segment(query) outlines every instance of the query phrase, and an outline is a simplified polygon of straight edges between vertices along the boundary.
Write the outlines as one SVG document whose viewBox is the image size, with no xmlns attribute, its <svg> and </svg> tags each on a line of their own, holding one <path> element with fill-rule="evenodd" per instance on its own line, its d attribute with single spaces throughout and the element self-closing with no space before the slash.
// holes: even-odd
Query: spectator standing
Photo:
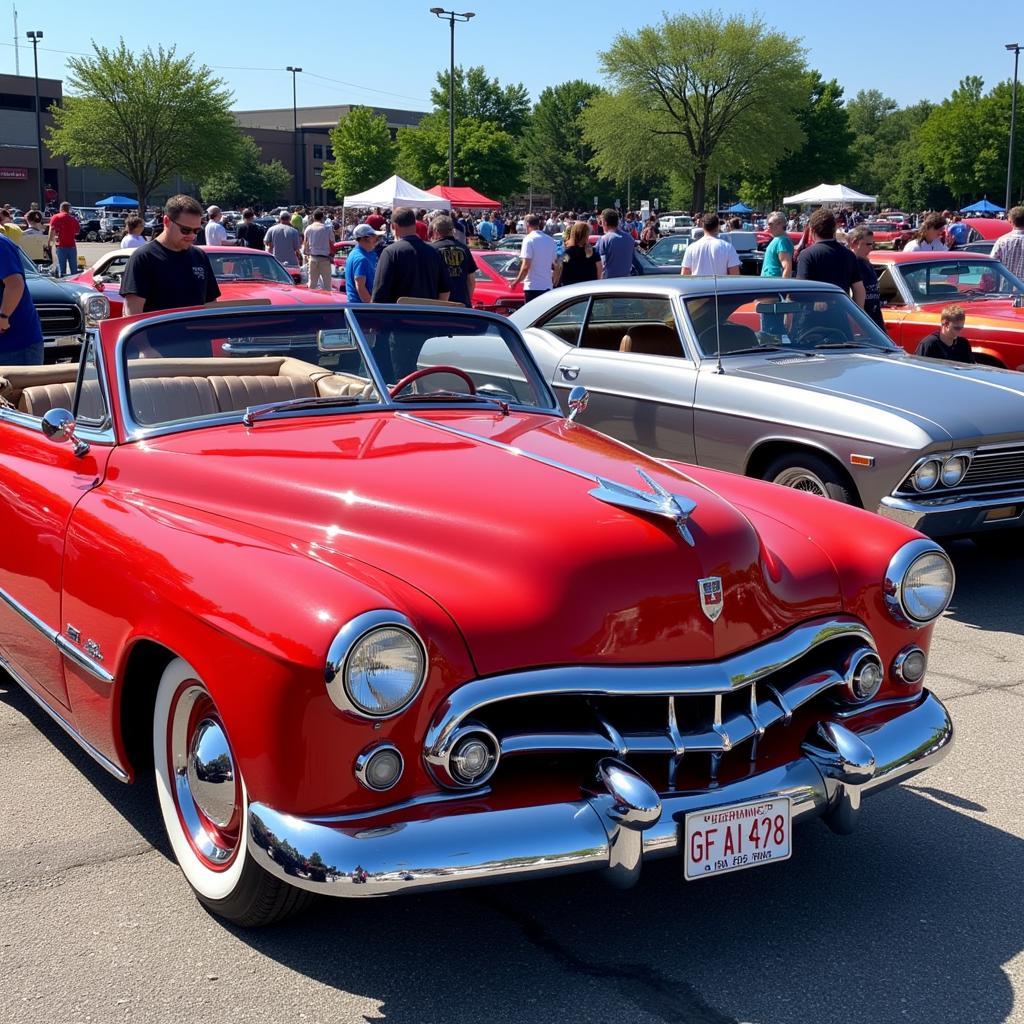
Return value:
<svg viewBox="0 0 1024 1024">
<path fill-rule="evenodd" d="M 290 218 L 290 224 L 300 235 L 304 229 L 305 225 L 304 216 L 304 210 L 302 207 L 298 207 L 292 214 Z"/>
<path fill-rule="evenodd" d="M 649 249 L 658 241 L 660 234 L 660 230 L 657 215 L 651 214 L 640 235 L 640 245 L 645 251 Z"/>
<path fill-rule="evenodd" d="M 849 234 L 847 244 L 858 260 L 865 292 L 864 310 L 873 321 L 882 329 L 886 329 L 882 312 L 877 273 L 868 260 L 868 255 L 875 245 L 873 232 L 866 226 L 862 225 L 854 228 Z"/>
<path fill-rule="evenodd" d="M 961 334 L 965 325 L 966 313 L 960 305 L 951 305 L 944 308 L 940 315 L 940 330 L 923 338 L 915 351 L 915 355 L 964 363 L 976 363 L 969 341 Z"/>
<path fill-rule="evenodd" d="M 260 250 L 264 249 L 266 231 L 262 226 L 254 221 L 254 211 L 250 208 L 245 208 L 242 213 L 242 222 L 237 229 L 237 238 L 239 246 Z"/>
<path fill-rule="evenodd" d="M 514 286 L 524 282 L 524 301 L 527 302 L 553 288 L 553 270 L 557 257 L 557 246 L 553 238 L 542 231 L 542 219 L 540 215 L 531 213 L 526 216 L 525 223 L 528 232 L 522 243 L 520 255 L 520 268 L 515 279 L 510 283 Z"/>
<path fill-rule="evenodd" d="M 368 224 L 364 223 L 356 226 L 352 232 L 356 244 L 351 249 L 345 263 L 346 297 L 350 304 L 371 302 L 378 259 L 377 246 L 382 233 L 375 230 Z"/>
<path fill-rule="evenodd" d="M 418 236 L 415 225 L 416 219 L 414 211 L 406 206 L 393 210 L 391 221 L 396 240 L 384 249 L 377 264 L 372 295 L 372 302 L 395 302 L 402 297 L 448 300 L 451 286 L 444 260 L 439 252 Z"/>
<path fill-rule="evenodd" d="M 209 219 L 205 229 L 205 244 L 209 246 L 223 246 L 227 244 L 227 232 L 222 222 L 222 211 L 217 205 L 211 205 L 207 211 Z"/>
<path fill-rule="evenodd" d="M 282 212 L 279 217 L 279 223 L 272 226 L 267 230 L 264 240 L 265 248 L 273 254 L 282 265 L 296 267 L 301 266 L 301 253 L 302 239 L 299 233 L 292 225 L 292 216 L 287 212 Z"/>
<path fill-rule="evenodd" d="M 201 227 L 202 210 L 197 201 L 187 195 L 177 195 L 168 200 L 162 220 L 164 229 L 154 239 L 135 249 L 127 263 L 120 287 L 120 293 L 124 301 L 125 315 L 202 305 L 218 298 L 220 293 L 208 256 L 202 249 L 193 246 L 193 242 Z"/>
<path fill-rule="evenodd" d="M 41 324 L 26 282 L 21 255 L 17 245 L 4 234 L 0 234 L 0 365 L 38 365 L 43 363 L 44 348 Z"/>
<path fill-rule="evenodd" d="M 716 213 L 706 215 L 703 224 L 704 234 L 685 248 L 681 272 L 682 276 L 717 276 L 738 275 L 740 271 L 740 260 L 737 252 L 731 243 L 718 237 L 721 221 Z"/>
<path fill-rule="evenodd" d="M 602 262 L 602 278 L 627 277 L 631 274 L 635 242 L 631 235 L 620 229 L 618 211 L 608 207 L 601 214 L 602 225 L 604 232 L 597 241 L 595 250 Z"/>
<path fill-rule="evenodd" d="M 865 290 L 860 267 L 856 254 L 835 240 L 836 222 L 834 214 L 827 208 L 821 207 L 812 213 L 808 226 L 812 243 L 801 251 L 797 260 L 796 278 L 831 283 L 852 294 L 853 299 L 862 309 L 865 304 Z"/>
<path fill-rule="evenodd" d="M 49 226 L 50 246 L 56 254 L 57 275 L 62 276 L 77 272 L 77 251 L 76 240 L 81 227 L 80 223 L 70 212 L 70 203 L 62 202 L 58 213 L 51 218 Z"/>
<path fill-rule="evenodd" d="M 904 252 L 925 251 L 947 251 L 947 246 L 942 242 L 942 237 L 945 227 L 945 221 L 942 215 L 937 213 L 933 213 L 926 216 L 915 236 L 904 248 Z"/>
<path fill-rule="evenodd" d="M 365 222 L 373 228 L 378 233 L 382 231 L 385 227 L 386 221 L 382 213 L 381 208 L 375 208 L 375 210 L 365 218 Z"/>
<path fill-rule="evenodd" d="M 144 224 L 143 218 L 136 214 L 131 216 L 126 220 L 125 227 L 125 232 L 120 244 L 120 248 L 125 249 L 131 249 L 140 247 L 147 242 L 143 236 Z"/>
<path fill-rule="evenodd" d="M 1019 279 L 1024 280 L 1024 206 L 1017 206 L 1010 209 L 1007 216 L 1012 228 L 1010 232 L 999 237 L 993 246 L 992 255 L 1001 261 L 1006 268 Z"/>
<path fill-rule="evenodd" d="M 761 273 L 761 277 L 780 278 L 792 278 L 794 274 L 794 247 L 786 232 L 786 220 L 782 212 L 776 211 L 768 215 L 766 227 L 773 237 L 766 248 Z"/>
<path fill-rule="evenodd" d="M 602 262 L 594 248 L 589 243 L 589 227 L 585 221 L 575 221 L 569 230 L 569 234 L 561 261 L 557 285 L 567 285 L 597 280 L 602 277 Z"/>
<path fill-rule="evenodd" d="M 333 232 L 330 226 L 325 223 L 325 212 L 321 207 L 313 212 L 311 223 L 305 228 L 302 247 L 302 251 L 307 259 L 309 289 L 331 290 L 331 259 Z"/>
<path fill-rule="evenodd" d="M 946 232 L 947 236 L 950 241 L 950 248 L 957 248 L 965 245 L 968 239 L 970 231 L 969 227 L 963 220 L 960 214 L 958 212 L 952 216 L 952 222 L 947 225 Z"/>
<path fill-rule="evenodd" d="M 477 233 L 482 243 L 484 248 L 492 248 L 497 238 L 495 225 L 491 220 L 491 216 L 490 212 L 485 212 L 477 228 Z"/>
<path fill-rule="evenodd" d="M 417 210 L 415 225 L 417 235 L 422 241 L 427 241 L 429 237 L 429 229 L 426 220 L 427 211 L 424 209 Z"/>
<path fill-rule="evenodd" d="M 449 216 L 443 215 L 434 218 L 432 226 L 437 239 L 431 245 L 442 254 L 450 282 L 449 300 L 472 308 L 477 268 L 471 250 L 464 244 L 453 237 L 453 222 Z"/>
</svg>

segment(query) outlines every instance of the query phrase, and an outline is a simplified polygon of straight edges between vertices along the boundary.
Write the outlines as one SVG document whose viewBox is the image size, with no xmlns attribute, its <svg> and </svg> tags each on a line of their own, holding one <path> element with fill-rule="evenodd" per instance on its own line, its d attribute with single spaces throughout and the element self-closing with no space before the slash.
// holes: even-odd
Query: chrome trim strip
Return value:
<svg viewBox="0 0 1024 1024">
<path fill-rule="evenodd" d="M 102 767 L 121 782 L 130 782 L 130 776 L 94 747 L 69 723 L 65 720 L 40 697 L 21 677 L 6 658 L 0 657 L 0 665 L 40 708 L 87 754 Z"/>
<path fill-rule="evenodd" d="M 620 766 L 628 792 L 598 781 L 573 801 L 500 810 L 453 806 L 454 813 L 415 817 L 376 828 L 342 824 L 341 819 L 299 819 L 256 802 L 250 805 L 249 849 L 258 864 L 283 882 L 315 892 L 346 898 L 369 897 L 551 876 L 587 870 L 608 870 L 609 880 L 628 885 L 637 879 L 643 859 L 678 855 L 682 838 L 680 824 L 688 813 L 773 797 L 789 797 L 794 823 L 821 816 L 838 832 L 855 825 L 862 797 L 917 774 L 941 760 L 952 746 L 953 728 L 947 711 L 936 697 L 926 691 L 884 723 L 848 721 L 843 727 L 826 717 L 819 732 L 840 739 L 840 750 L 819 749 L 812 743 L 795 760 L 710 789 L 659 795 L 629 766 Z M 314 852 L 319 854 L 317 870 L 307 868 Z M 848 755 L 851 751 L 862 754 L 855 764 Z"/>
<path fill-rule="evenodd" d="M 112 684 L 115 677 L 95 661 L 76 648 L 62 634 L 50 627 L 4 590 L 0 587 L 0 599 L 57 647 L 61 654 L 73 661 L 103 683 Z"/>
</svg>

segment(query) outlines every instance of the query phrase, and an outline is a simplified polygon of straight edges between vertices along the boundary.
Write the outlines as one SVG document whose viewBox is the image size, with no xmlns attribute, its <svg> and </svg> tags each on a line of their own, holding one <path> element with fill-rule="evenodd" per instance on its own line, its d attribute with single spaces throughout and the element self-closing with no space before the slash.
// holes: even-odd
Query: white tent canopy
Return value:
<svg viewBox="0 0 1024 1024">
<path fill-rule="evenodd" d="M 783 199 L 784 204 L 874 204 L 878 201 L 876 196 L 866 195 L 841 184 L 831 184 L 823 183 L 814 188 Z"/>
<path fill-rule="evenodd" d="M 361 193 L 344 197 L 344 207 L 369 208 L 379 207 L 384 208 L 409 207 L 432 210 L 452 208 L 449 200 L 418 188 L 397 175 L 394 175 L 379 184 Z"/>
</svg>

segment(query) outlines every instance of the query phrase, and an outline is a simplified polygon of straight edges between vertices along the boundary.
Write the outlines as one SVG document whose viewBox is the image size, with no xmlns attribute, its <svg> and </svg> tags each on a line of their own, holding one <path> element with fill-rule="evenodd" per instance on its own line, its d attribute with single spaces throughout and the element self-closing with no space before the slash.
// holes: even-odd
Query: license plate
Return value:
<svg viewBox="0 0 1024 1024">
<path fill-rule="evenodd" d="M 789 797 L 777 797 L 763 800 L 725 806 L 686 815 L 684 833 L 684 870 L 687 881 L 740 870 L 787 859 L 791 856 L 791 803 Z"/>
</svg>

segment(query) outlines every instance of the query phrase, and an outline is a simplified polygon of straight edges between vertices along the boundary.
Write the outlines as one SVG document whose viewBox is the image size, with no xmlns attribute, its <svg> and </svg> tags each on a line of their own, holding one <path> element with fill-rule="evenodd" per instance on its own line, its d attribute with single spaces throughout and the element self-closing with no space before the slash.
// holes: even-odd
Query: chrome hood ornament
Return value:
<svg viewBox="0 0 1024 1024">
<path fill-rule="evenodd" d="M 591 496 L 612 505 L 644 514 L 654 515 L 674 520 L 681 537 L 693 548 L 695 542 L 687 524 L 689 517 L 698 505 L 695 501 L 670 492 L 652 478 L 643 470 L 637 467 L 637 472 L 652 490 L 646 491 L 596 476 L 598 486 L 589 492 Z"/>
</svg>

